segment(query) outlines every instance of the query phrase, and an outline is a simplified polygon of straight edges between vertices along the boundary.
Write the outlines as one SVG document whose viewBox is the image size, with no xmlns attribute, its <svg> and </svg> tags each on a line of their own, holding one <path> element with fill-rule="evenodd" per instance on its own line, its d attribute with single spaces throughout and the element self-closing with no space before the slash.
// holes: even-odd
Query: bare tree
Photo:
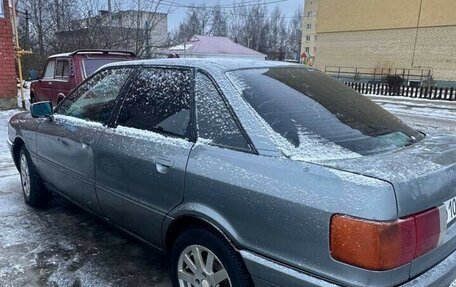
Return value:
<svg viewBox="0 0 456 287">
<path fill-rule="evenodd" d="M 154 56 L 154 51 L 167 45 L 181 43 L 194 35 L 226 36 L 243 45 L 267 54 L 276 53 L 288 53 L 292 59 L 298 57 L 300 53 L 301 25 L 302 14 L 300 10 L 295 12 L 294 17 L 285 17 L 278 7 L 274 8 L 269 15 L 266 3 L 262 0 L 241 2 L 235 5 L 194 5 L 188 9 L 185 17 L 177 30 L 171 33 L 171 41 L 168 36 L 166 14 L 171 8 L 169 3 L 164 0 L 110 0 L 107 10 L 107 0 L 16 0 L 18 9 L 28 12 L 30 28 L 20 27 L 21 38 L 26 36 L 27 44 L 35 53 L 25 61 L 28 66 L 38 70 L 50 54 L 86 48 L 111 49 L 119 49 L 132 50 L 140 57 L 150 58 Z M 288 22 L 284 20 L 290 18 Z"/>
<path fill-rule="evenodd" d="M 185 18 L 181 22 L 177 31 L 173 36 L 174 38 L 174 42 L 183 42 L 188 40 L 191 36 L 196 35 L 211 35 L 214 27 L 214 14 L 212 9 L 206 7 L 204 3 L 201 5 L 194 5 L 188 9 Z M 218 21 L 217 26 L 222 19 L 217 19 Z M 219 29 L 219 27 L 216 28 Z"/>
<path fill-rule="evenodd" d="M 220 5 L 216 5 L 218 6 L 215 6 L 212 12 L 212 21 L 211 28 L 209 34 L 215 36 L 227 36 L 227 31 L 228 23 L 227 25 L 228 15 L 223 13 L 221 6 Z"/>
<path fill-rule="evenodd" d="M 284 60 L 288 52 L 291 53 L 293 58 L 300 53 L 300 37 L 302 15 L 300 10 L 295 12 L 294 16 L 286 17 L 277 5 L 268 15 L 267 5 L 263 2 L 246 1 L 248 2 L 241 2 L 231 7 L 217 5 L 215 6 L 195 5 L 188 9 L 186 16 L 172 36 L 174 44 L 187 40 L 190 36 L 197 35 L 228 36 L 234 41 L 240 44 L 267 54 L 274 59 Z M 286 21 L 289 17 L 290 21 Z"/>
<path fill-rule="evenodd" d="M 287 54 L 288 58 L 296 60 L 300 59 L 301 50 L 302 28 L 302 21 L 303 19 L 302 8 L 300 8 L 295 11 L 293 18 L 290 21 L 288 25 L 288 30 L 287 35 L 288 33 L 287 46 L 288 51 Z"/>
<path fill-rule="evenodd" d="M 240 43 L 241 43 L 245 33 L 244 29 L 246 20 L 245 17 L 246 13 L 247 15 L 246 7 L 242 5 L 237 5 L 231 10 L 231 14 L 229 18 L 228 30 L 228 34 L 235 42 Z"/>
<path fill-rule="evenodd" d="M 249 6 L 247 9 L 247 14 L 244 16 L 246 17 L 244 29 L 245 33 L 241 39 L 242 43 L 247 46 L 258 51 L 265 52 L 263 49 L 267 46 L 267 37 L 265 33 L 267 30 L 268 23 L 267 22 L 267 10 L 265 6 L 258 3 L 255 5 Z"/>
<path fill-rule="evenodd" d="M 114 1 L 113 5 L 108 5 L 108 10 L 102 8 L 106 7 L 104 1 L 79 0 L 79 19 L 73 22 L 70 28 L 59 32 L 57 38 L 61 39 L 61 49 L 68 49 L 69 47 L 78 48 L 124 49 L 133 51 L 140 57 L 144 57 L 151 58 L 155 49 L 162 48 L 167 42 L 167 10 L 163 9 L 161 4 L 161 0 L 136 0 L 132 1 L 122 0 L 118 0 Z"/>
<path fill-rule="evenodd" d="M 276 53 L 278 55 L 278 59 L 282 60 L 285 58 L 285 54 L 287 35 L 287 26 L 283 17 L 284 16 L 277 5 L 271 13 L 269 24 L 268 47 L 270 52 Z"/>
</svg>

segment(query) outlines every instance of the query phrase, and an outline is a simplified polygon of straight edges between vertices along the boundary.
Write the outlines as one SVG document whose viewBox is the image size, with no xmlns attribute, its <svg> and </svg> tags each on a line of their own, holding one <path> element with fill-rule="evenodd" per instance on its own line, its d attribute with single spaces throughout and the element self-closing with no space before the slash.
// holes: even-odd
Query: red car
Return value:
<svg viewBox="0 0 456 287">
<path fill-rule="evenodd" d="M 31 90 L 30 99 L 31 103 L 42 101 L 51 101 L 55 107 L 69 92 L 103 65 L 114 62 L 131 60 L 137 58 L 133 52 L 126 51 L 104 50 L 79 50 L 74 52 L 54 55 L 50 56 L 47 61 L 40 79 L 31 84 Z"/>
</svg>

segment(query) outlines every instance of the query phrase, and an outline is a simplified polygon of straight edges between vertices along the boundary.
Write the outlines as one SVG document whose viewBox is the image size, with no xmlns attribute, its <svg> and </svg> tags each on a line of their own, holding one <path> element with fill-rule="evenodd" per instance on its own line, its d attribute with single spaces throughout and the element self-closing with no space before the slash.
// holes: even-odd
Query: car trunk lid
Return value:
<svg viewBox="0 0 456 287">
<path fill-rule="evenodd" d="M 402 217 L 425 210 L 432 207 L 442 205 L 443 203 L 456 195 L 456 138 L 444 135 L 436 135 L 431 137 L 428 137 L 413 145 L 399 149 L 393 152 L 384 153 L 350 159 L 322 161 L 321 164 L 334 168 L 388 181 L 393 185 L 397 196 L 398 212 L 398 216 Z"/>
<path fill-rule="evenodd" d="M 456 138 L 451 136 L 443 135 L 430 136 L 419 142 L 392 152 L 350 159 L 319 162 L 326 166 L 388 181 L 394 186 L 397 200 L 398 218 L 405 217 L 435 207 L 440 207 L 456 197 Z M 451 222 L 447 223 L 447 229 L 441 240 L 441 245 L 429 253 L 414 260 L 411 269 L 410 277 L 413 277 L 423 272 L 443 259 L 456 249 L 456 218 Z M 445 216 L 451 213 L 447 206 Z"/>
</svg>

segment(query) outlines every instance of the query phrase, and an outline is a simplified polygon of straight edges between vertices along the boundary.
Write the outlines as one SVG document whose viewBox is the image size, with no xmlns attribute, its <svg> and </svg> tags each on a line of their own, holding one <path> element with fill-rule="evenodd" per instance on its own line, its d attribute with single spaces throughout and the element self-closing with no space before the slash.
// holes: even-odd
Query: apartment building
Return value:
<svg viewBox="0 0 456 287">
<path fill-rule="evenodd" d="M 304 63 L 312 65 L 315 60 L 315 58 L 317 51 L 316 44 L 317 36 L 317 32 L 316 25 L 317 27 L 318 5 L 318 0 L 306 0 L 304 5 L 303 26 L 302 30 L 301 59 Z"/>
<path fill-rule="evenodd" d="M 324 71 L 328 66 L 379 69 L 412 69 L 426 71 L 430 71 L 434 80 L 442 85 L 453 85 L 456 80 L 456 0 L 319 0 L 316 30 L 318 37 L 316 48 L 319 54 L 314 64 Z"/>
</svg>

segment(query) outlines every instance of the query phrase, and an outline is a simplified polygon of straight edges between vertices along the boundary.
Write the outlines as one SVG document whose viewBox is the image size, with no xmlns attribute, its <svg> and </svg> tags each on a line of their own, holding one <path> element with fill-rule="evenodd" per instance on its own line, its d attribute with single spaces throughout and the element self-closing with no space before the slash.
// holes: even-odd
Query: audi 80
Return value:
<svg viewBox="0 0 456 287">
<path fill-rule="evenodd" d="M 171 280 L 175 286 L 232 287 L 255 286 L 441 286 L 450 285 L 456 276 L 456 138 L 446 135 L 426 135 L 408 126 L 369 99 L 313 68 L 301 65 L 267 61 L 214 59 L 165 59 L 117 63 L 104 66 L 73 91 L 54 110 L 48 101 L 32 104 L 31 113 L 16 114 L 9 122 L 9 142 L 13 159 L 20 173 L 25 202 L 36 207 L 46 206 L 53 191 L 142 240 L 170 254 Z"/>
</svg>

